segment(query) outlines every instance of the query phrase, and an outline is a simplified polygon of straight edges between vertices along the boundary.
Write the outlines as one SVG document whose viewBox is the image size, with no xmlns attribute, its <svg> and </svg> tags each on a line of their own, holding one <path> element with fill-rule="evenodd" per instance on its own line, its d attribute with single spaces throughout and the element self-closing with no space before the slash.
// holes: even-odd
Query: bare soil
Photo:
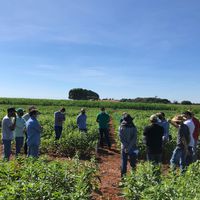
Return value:
<svg viewBox="0 0 200 200">
<path fill-rule="evenodd" d="M 112 125 L 112 121 L 111 120 L 110 129 L 110 137 L 112 145 L 111 149 L 106 148 L 108 147 L 98 149 L 97 158 L 99 164 L 99 168 L 100 184 L 99 190 L 93 193 L 93 198 L 91 199 L 98 200 L 121 200 L 125 199 L 122 196 L 121 191 L 119 187 L 119 184 L 121 180 L 120 171 L 120 152 L 121 151 L 117 150 L 116 142 L 114 138 L 114 130 Z"/>
</svg>

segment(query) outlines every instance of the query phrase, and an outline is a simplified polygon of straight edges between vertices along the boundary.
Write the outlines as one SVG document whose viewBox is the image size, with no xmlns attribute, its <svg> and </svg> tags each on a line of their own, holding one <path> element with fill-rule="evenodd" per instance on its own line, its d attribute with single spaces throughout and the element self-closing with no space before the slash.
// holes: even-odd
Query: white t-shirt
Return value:
<svg viewBox="0 0 200 200">
<path fill-rule="evenodd" d="M 13 132 L 10 128 L 10 126 L 14 125 L 13 124 L 10 118 L 6 115 L 3 119 L 2 122 L 2 139 L 5 140 L 12 140 L 13 138 Z"/>
<path fill-rule="evenodd" d="M 190 134 L 190 142 L 188 146 L 194 147 L 194 141 L 193 134 L 195 127 L 194 123 L 193 123 L 192 119 L 189 119 L 185 121 L 184 124 L 188 126 Z"/>
</svg>

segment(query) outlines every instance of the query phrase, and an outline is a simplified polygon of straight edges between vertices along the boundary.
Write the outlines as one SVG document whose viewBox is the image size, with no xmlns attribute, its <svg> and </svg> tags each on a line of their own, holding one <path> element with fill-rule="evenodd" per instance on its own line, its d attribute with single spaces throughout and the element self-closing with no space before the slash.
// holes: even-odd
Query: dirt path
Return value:
<svg viewBox="0 0 200 200">
<path fill-rule="evenodd" d="M 114 139 L 114 129 L 111 120 L 111 127 L 110 134 L 112 146 L 110 150 L 107 148 L 100 148 L 97 154 L 97 158 L 99 165 L 99 173 L 101 181 L 99 191 L 98 191 L 93 195 L 93 199 L 96 200 L 122 200 L 124 199 L 121 194 L 120 188 L 119 187 L 119 183 L 121 179 L 120 176 L 120 153 L 117 149 L 116 145 L 116 141 Z"/>
</svg>

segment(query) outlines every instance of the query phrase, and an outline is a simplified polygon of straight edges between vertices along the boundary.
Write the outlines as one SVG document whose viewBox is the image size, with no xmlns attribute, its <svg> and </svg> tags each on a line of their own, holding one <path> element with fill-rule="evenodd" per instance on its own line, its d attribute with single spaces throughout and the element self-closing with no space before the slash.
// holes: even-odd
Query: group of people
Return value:
<svg viewBox="0 0 200 200">
<path fill-rule="evenodd" d="M 143 131 L 143 136 L 144 142 L 146 146 L 147 160 L 157 164 L 161 163 L 164 145 L 171 140 L 171 136 L 169 132 L 169 128 L 170 124 L 177 128 L 177 143 L 170 160 L 170 164 L 173 170 L 175 170 L 176 166 L 180 166 L 181 172 L 184 172 L 186 167 L 193 162 L 197 160 L 197 146 L 198 138 L 200 131 L 200 123 L 198 119 L 194 117 L 193 113 L 189 111 L 185 111 L 185 112 L 172 118 L 171 120 L 165 120 L 165 114 L 162 112 L 151 115 L 149 119 L 150 121 L 150 125 L 146 126 Z M 127 169 L 127 161 L 129 157 L 131 167 L 134 169 L 136 165 L 136 160 L 138 152 L 137 145 L 137 131 L 136 127 L 133 122 L 133 118 L 128 114 L 124 113 L 122 118 L 120 121 L 119 135 L 121 143 L 121 174 L 122 178 L 126 173 Z"/>
<path fill-rule="evenodd" d="M 4 159 L 7 160 L 11 159 L 10 158 L 11 152 L 11 143 L 14 138 L 15 138 L 16 148 L 16 157 L 20 153 L 23 146 L 24 146 L 24 153 L 29 155 L 28 156 L 38 157 L 40 138 L 40 134 L 42 130 L 42 128 L 37 120 L 37 118 L 40 113 L 36 108 L 35 106 L 30 106 L 28 112 L 29 113 L 24 114 L 24 110 L 21 108 L 16 109 L 12 107 L 7 109 L 7 115 L 3 118 L 2 123 L 2 135 Z"/>
<path fill-rule="evenodd" d="M 38 158 L 39 154 L 39 148 L 41 137 L 42 128 L 43 129 L 38 120 L 38 116 L 41 114 L 35 106 L 30 106 L 27 113 L 21 108 L 16 109 L 13 107 L 7 109 L 7 115 L 3 118 L 1 126 L 2 126 L 2 132 L 3 152 L 4 160 L 10 160 L 11 151 L 11 144 L 13 139 L 15 139 L 15 144 L 16 144 L 15 148 L 16 152 L 15 153 L 16 157 L 21 153 L 23 147 L 24 149 L 24 153 L 30 156 Z M 54 122 L 55 140 L 59 140 L 62 134 L 63 126 L 65 119 L 66 119 L 65 114 L 65 108 L 63 107 L 54 113 Z M 110 144 L 108 133 L 108 129 L 109 115 L 103 111 L 97 118 L 100 128 L 99 127 L 101 137 L 100 142 L 103 146 L 103 133 L 106 137 L 106 141 Z M 86 121 L 87 119 L 86 112 L 84 108 L 82 108 L 79 114 L 76 119 L 77 125 L 80 132 L 87 133 L 87 125 Z"/>
<path fill-rule="evenodd" d="M 150 125 L 146 126 L 143 131 L 143 140 L 146 146 L 147 160 L 157 164 L 161 163 L 164 144 L 172 139 L 169 131 L 170 124 L 177 128 L 177 143 L 172 155 L 170 162 L 172 169 L 175 169 L 178 165 L 183 172 L 186 166 L 197 160 L 197 143 L 200 130 L 200 123 L 198 119 L 194 117 L 193 113 L 189 111 L 185 111 L 184 113 L 176 116 L 170 120 L 166 120 L 164 112 L 157 113 L 150 116 Z M 2 121 L 2 138 L 4 149 L 4 159 L 9 160 L 11 153 L 11 143 L 14 137 L 15 138 L 16 150 L 16 157 L 21 152 L 23 146 L 24 148 L 24 153 L 37 158 L 39 154 L 39 149 L 42 127 L 37 119 L 40 113 L 35 106 L 30 106 L 27 113 L 21 108 L 16 109 L 12 108 L 7 108 L 7 114 Z M 131 167 L 134 169 L 136 165 L 137 156 L 139 151 L 137 145 L 137 129 L 130 114 L 126 113 L 123 113 L 120 123 L 119 130 L 119 138 L 121 142 L 121 176 L 125 175 L 127 171 L 127 163 L 129 158 Z M 108 114 L 103 106 L 97 116 L 96 121 L 99 125 L 99 147 L 104 147 L 104 139 L 109 149 L 111 148 L 111 144 L 109 134 L 109 128 L 110 116 Z M 66 118 L 65 115 L 65 109 L 64 107 L 54 113 L 54 120 L 55 140 L 59 140 L 62 134 L 63 124 Z M 85 109 L 82 108 L 76 119 L 77 126 L 80 132 L 87 133 L 87 117 Z"/>
</svg>

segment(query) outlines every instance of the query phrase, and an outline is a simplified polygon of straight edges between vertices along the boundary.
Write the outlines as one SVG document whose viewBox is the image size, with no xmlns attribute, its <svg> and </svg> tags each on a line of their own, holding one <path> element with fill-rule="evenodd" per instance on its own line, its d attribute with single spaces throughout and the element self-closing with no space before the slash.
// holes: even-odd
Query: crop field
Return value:
<svg viewBox="0 0 200 200">
<path fill-rule="evenodd" d="M 156 167 L 145 161 L 145 146 L 143 143 L 142 136 L 144 127 L 149 124 L 149 116 L 160 111 L 165 112 L 166 118 L 170 119 L 175 115 L 189 109 L 193 111 L 196 117 L 200 119 L 200 106 L 196 105 L 189 106 L 177 105 L 130 103 L 104 102 L 88 101 L 41 100 L 31 99 L 18 99 L 0 98 L 0 121 L 6 114 L 6 109 L 11 106 L 17 108 L 21 107 L 27 110 L 29 105 L 35 105 L 42 114 L 40 116 L 38 120 L 43 127 L 43 131 L 41 136 L 40 157 L 38 160 L 29 159 L 22 155 L 19 159 L 15 159 L 13 154 L 11 161 L 7 162 L 0 161 L 0 199 L 68 199 L 92 199 L 92 193 L 98 189 L 99 185 L 99 170 L 98 163 L 96 159 L 96 149 L 98 141 L 98 126 L 96 122 L 96 117 L 99 111 L 99 107 L 104 106 L 112 119 L 112 125 L 114 129 L 114 136 L 116 143 L 116 150 L 120 150 L 120 144 L 118 136 L 118 132 L 119 122 L 123 112 L 131 114 L 134 118 L 134 122 L 138 131 L 138 142 L 139 154 L 137 167 L 136 171 L 130 172 L 120 183 L 120 193 L 115 196 L 122 196 L 126 199 L 200 199 L 200 192 L 198 189 L 199 179 L 200 163 L 197 162 L 191 165 L 185 174 L 180 176 L 178 172 L 174 174 L 168 169 L 164 174 L 162 167 Z M 54 112 L 63 106 L 66 108 L 66 121 L 64 124 L 61 140 L 55 141 L 54 124 Z M 176 137 L 177 131 L 174 127 L 170 127 L 170 131 L 173 139 L 164 146 L 164 153 L 163 162 L 168 168 L 169 161 L 176 144 Z M 79 113 L 81 107 L 86 108 L 88 133 L 84 134 L 79 132 L 76 123 L 76 117 Z M 14 153 L 15 146 L 13 141 L 12 149 Z"/>
</svg>

